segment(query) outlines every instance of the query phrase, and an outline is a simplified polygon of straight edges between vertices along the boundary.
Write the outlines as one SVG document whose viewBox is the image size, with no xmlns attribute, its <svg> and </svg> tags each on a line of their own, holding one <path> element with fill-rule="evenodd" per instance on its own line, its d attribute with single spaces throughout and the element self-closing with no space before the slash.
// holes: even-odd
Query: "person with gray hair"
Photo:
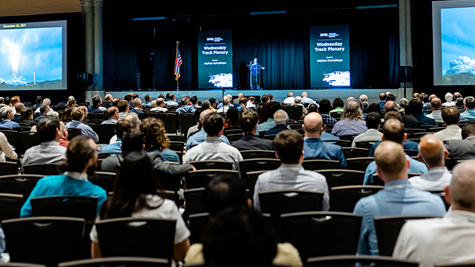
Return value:
<svg viewBox="0 0 475 267">
<path fill-rule="evenodd" d="M 292 92 L 288 92 L 287 94 L 287 98 L 283 100 L 283 104 L 290 104 L 294 103 L 294 94 Z"/>
<path fill-rule="evenodd" d="M 284 110 L 280 109 L 275 112 L 273 118 L 276 125 L 270 129 L 264 134 L 267 135 L 275 135 L 284 130 L 288 130 L 288 127 L 287 129 L 289 119 L 288 115 Z"/>
<path fill-rule="evenodd" d="M 308 93 L 306 92 L 302 92 L 301 96 L 302 102 L 302 104 L 317 104 L 317 107 L 319 107 L 318 103 L 316 103 L 316 101 L 308 97 Z"/>
<path fill-rule="evenodd" d="M 225 114 L 231 106 L 232 104 L 229 102 L 231 101 L 229 97 L 227 96 L 226 95 L 223 99 L 222 104 L 222 106 L 217 109 L 217 113 L 221 113 Z"/>
<path fill-rule="evenodd" d="M 299 96 L 298 96 L 294 98 L 294 103 L 292 103 L 292 106 L 301 106 L 302 108 L 302 113 L 303 115 L 307 115 L 308 113 L 308 111 L 302 103 L 302 98 Z"/>
<path fill-rule="evenodd" d="M 405 223 L 400 232 L 397 240 L 393 254 L 393 258 L 412 261 L 421 263 L 419 266 L 449 265 L 464 262 L 471 262 L 475 260 L 475 255 L 473 252 L 473 242 L 475 235 L 475 190 L 475 160 L 470 160 L 458 164 L 455 166 L 450 184 L 444 188 L 445 200 L 451 207 L 443 218 L 437 218 L 421 220 L 410 220 Z"/>
<path fill-rule="evenodd" d="M 359 104 L 356 100 L 351 100 L 347 102 L 347 103 L 343 111 L 341 116 L 341 120 L 337 122 L 334 126 L 332 130 L 332 134 L 336 136 L 349 135 L 356 136 L 363 133 L 367 131 L 367 127 L 364 120 L 364 116 Z"/>
<path fill-rule="evenodd" d="M 463 102 L 466 109 L 466 111 L 461 113 L 460 116 L 460 120 L 461 122 L 466 121 L 475 120 L 475 98 L 472 96 L 468 96 L 466 97 L 465 97 Z"/>
<path fill-rule="evenodd" d="M 449 92 L 447 93 L 446 93 L 444 98 L 445 98 L 446 101 L 447 102 L 443 103 L 444 108 L 446 106 L 453 106 L 455 105 L 454 98 L 453 94 Z"/>
<path fill-rule="evenodd" d="M 0 107 L 1 107 L 5 106 L 4 99 L 3 97 L 0 97 Z"/>
<path fill-rule="evenodd" d="M 143 114 L 144 114 L 143 110 L 142 109 L 142 103 L 141 99 L 137 97 L 138 98 L 133 99 L 132 103 L 133 103 L 134 108 L 130 110 L 130 113 Z"/>
<path fill-rule="evenodd" d="M 11 129 L 16 128 L 20 128 L 20 125 L 16 122 L 13 121 L 14 117 L 14 115 L 13 111 L 11 107 L 6 105 L 0 109 L 0 118 L 3 119 L 0 123 L 0 127 L 5 128 L 9 128 Z"/>
<path fill-rule="evenodd" d="M 434 135 L 428 134 L 421 138 L 421 140 L 418 146 L 418 160 L 426 164 L 428 171 L 427 173 L 420 176 L 416 176 L 409 178 L 409 182 L 417 189 L 425 191 L 442 191 L 450 182 L 452 178 L 452 175 L 445 165 L 445 160 L 448 156 L 448 152 L 445 148 L 443 142 Z"/>
</svg>

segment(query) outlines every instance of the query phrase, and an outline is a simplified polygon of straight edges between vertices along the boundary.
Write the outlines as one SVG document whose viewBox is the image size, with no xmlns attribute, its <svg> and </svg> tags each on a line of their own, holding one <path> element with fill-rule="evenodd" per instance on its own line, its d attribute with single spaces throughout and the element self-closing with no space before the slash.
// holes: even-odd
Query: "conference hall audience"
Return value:
<svg viewBox="0 0 475 267">
<path fill-rule="evenodd" d="M 107 110 L 106 108 L 102 106 L 102 98 L 98 95 L 94 95 L 92 99 L 92 105 L 90 105 L 87 107 L 88 111 L 88 113 L 102 113 Z"/>
<path fill-rule="evenodd" d="M 224 127 L 224 121 L 221 114 L 216 113 L 211 113 L 206 115 L 202 123 L 202 128 L 206 134 L 206 138 L 203 142 L 188 150 L 187 151 L 183 158 L 183 163 L 195 161 L 212 160 L 219 160 L 233 162 L 233 170 L 239 170 L 239 161 L 243 160 L 239 150 L 228 144 L 222 141 L 221 136 L 223 135 Z M 198 134 L 194 134 L 191 138 L 195 137 Z"/>
<path fill-rule="evenodd" d="M 294 94 L 292 92 L 288 92 L 287 94 L 287 98 L 284 99 L 282 103 L 285 104 L 289 104 L 289 105 L 294 103 L 295 99 Z"/>
<path fill-rule="evenodd" d="M 319 113 L 313 112 L 307 115 L 304 119 L 304 123 L 302 126 L 305 136 L 303 147 L 303 155 L 304 159 L 315 159 L 338 160 L 340 163 L 340 168 L 347 168 L 346 160 L 341 146 L 339 146 L 330 142 L 326 142 L 321 139 L 322 133 L 324 129 L 322 119 Z"/>
<path fill-rule="evenodd" d="M 256 136 L 255 137 L 255 133 L 257 128 L 257 123 L 258 117 L 256 111 L 249 110 L 242 113 L 239 119 L 239 123 L 244 135 L 242 138 L 237 141 L 232 143 L 231 145 L 239 150 L 274 150 L 273 145 L 271 140 L 267 139 L 263 139 Z"/>
<path fill-rule="evenodd" d="M 316 101 L 308 97 L 308 93 L 306 92 L 302 92 L 301 97 L 301 103 L 304 104 L 308 104 L 308 105 L 312 104 L 316 104 Z"/>
<path fill-rule="evenodd" d="M 414 98 L 409 102 L 409 106 L 411 110 L 412 114 L 413 117 L 416 118 L 420 125 L 437 125 L 436 121 L 434 119 L 426 117 L 423 113 L 423 105 L 422 101 L 418 98 Z"/>
<path fill-rule="evenodd" d="M 343 113 L 345 104 L 341 98 L 335 98 L 332 103 L 332 107 L 333 109 L 329 111 L 329 115 L 332 116 L 332 113 L 335 113 L 339 115 Z"/>
<path fill-rule="evenodd" d="M 13 121 L 18 122 L 21 120 L 21 114 L 25 108 L 25 105 L 23 103 L 19 102 L 15 105 L 15 112 Z"/>
<path fill-rule="evenodd" d="M 178 114 L 185 113 L 194 113 L 196 110 L 194 106 L 192 105 L 190 105 L 190 99 L 186 97 L 183 97 L 181 100 L 181 104 L 182 106 L 176 109 L 176 113 Z"/>
<path fill-rule="evenodd" d="M 270 129 L 267 131 L 266 131 L 265 135 L 275 135 L 284 130 L 288 130 L 289 120 L 288 114 L 283 110 L 279 110 L 275 112 L 273 117 L 274 119 L 275 126 Z"/>
<path fill-rule="evenodd" d="M 281 160 L 281 165 L 278 169 L 269 171 L 259 175 L 255 185 L 253 198 L 254 202 L 254 207 L 260 211 L 259 193 L 280 190 L 297 190 L 319 192 L 323 193 L 322 211 L 329 211 L 329 191 L 325 177 L 317 172 L 309 171 L 305 170 L 302 166 L 304 158 L 304 141 L 302 135 L 295 130 L 281 131 L 274 139 L 274 144 L 277 158 Z"/>
<path fill-rule="evenodd" d="M 448 151 L 446 150 L 442 141 L 433 135 L 429 134 L 420 139 L 419 148 L 418 161 L 425 163 L 428 168 L 428 172 L 420 176 L 416 176 L 409 178 L 409 182 L 417 189 L 427 191 L 441 191 L 451 182 L 452 175 L 445 165 L 445 160 L 448 156 Z"/>
<path fill-rule="evenodd" d="M 251 96 L 247 98 L 248 102 L 247 100 L 246 108 L 249 109 L 256 109 L 255 101 L 255 97 Z"/>
<path fill-rule="evenodd" d="M 47 176 L 39 180 L 21 209 L 21 218 L 32 217 L 32 209 L 30 200 L 33 198 L 52 196 L 86 196 L 98 198 L 96 214 L 99 214 L 102 204 L 107 197 L 106 191 L 99 186 L 95 185 L 88 181 L 88 176 L 93 176 L 98 158 L 97 146 L 92 139 L 85 135 L 79 135 L 72 139 L 66 151 L 66 160 L 59 166 L 63 174 L 57 175 Z"/>
<path fill-rule="evenodd" d="M 38 136 L 41 142 L 41 144 L 32 147 L 26 150 L 23 156 L 22 166 L 26 166 L 34 164 L 58 164 L 58 165 L 64 161 L 66 157 L 66 147 L 60 145 L 60 140 L 62 137 L 63 133 L 61 129 L 61 125 L 60 121 L 56 118 L 51 117 L 47 117 L 40 120 L 36 128 Z"/>
<path fill-rule="evenodd" d="M 384 107 L 384 106 L 386 103 L 386 97 L 387 97 L 385 93 L 380 93 L 379 98 L 380 102 L 379 103 L 380 111 L 383 111 Z"/>
<path fill-rule="evenodd" d="M 468 121 L 475 120 L 475 99 L 473 96 L 469 96 L 464 98 L 464 106 L 466 109 L 464 113 L 463 111 L 460 115 L 461 121 L 463 122 Z"/>
<path fill-rule="evenodd" d="M 363 216 L 358 246 L 357 254 L 362 255 L 379 255 L 378 244 L 374 222 L 374 218 L 386 216 L 419 215 L 444 217 L 446 209 L 442 199 L 437 195 L 415 189 L 408 181 L 408 167 L 412 164 L 405 154 L 401 144 L 391 141 L 385 141 L 376 148 L 375 155 L 375 165 L 377 165 L 376 171 L 378 175 L 384 182 L 384 189 L 372 195 L 360 199 L 355 206 L 353 214 Z"/>
<path fill-rule="evenodd" d="M 103 106 L 106 110 L 107 109 L 113 106 L 113 98 L 111 94 L 106 94 L 104 98 L 105 102 L 102 103 L 102 108 Z"/>
<path fill-rule="evenodd" d="M 38 122 L 42 119 L 45 118 L 50 110 L 50 107 L 47 105 L 42 105 L 44 106 L 40 107 L 40 115 L 34 119 L 36 120 L 34 121 Z"/>
<path fill-rule="evenodd" d="M 367 127 L 364 120 L 364 116 L 359 106 L 358 102 L 354 100 L 351 100 L 347 102 L 346 106 L 343 111 L 341 116 L 341 120 L 334 125 L 332 129 L 332 134 L 336 136 L 351 135 L 355 136 L 363 133 L 367 131 Z"/>
<path fill-rule="evenodd" d="M 371 112 L 366 116 L 365 120 L 367 128 L 367 131 L 363 133 L 356 136 L 355 137 L 352 142 L 352 146 L 350 147 L 354 148 L 357 146 L 356 142 L 370 142 L 375 141 L 373 142 L 381 141 L 382 134 L 379 130 L 381 123 L 381 115 L 375 112 Z"/>
<path fill-rule="evenodd" d="M 18 128 L 21 126 L 18 123 L 13 121 L 14 117 L 14 115 L 13 111 L 11 107 L 6 105 L 0 109 L 0 119 L 2 119 L 2 121 L 0 121 L 0 127 L 3 128 L 7 128 L 11 129 Z"/>
<path fill-rule="evenodd" d="M 293 106 L 298 106 L 302 107 L 302 114 L 303 116 L 308 114 L 308 111 L 302 103 L 302 98 L 299 96 L 297 96 L 296 98 L 295 96 L 294 103 L 290 104 Z"/>
<path fill-rule="evenodd" d="M 460 160 L 475 159 L 475 124 L 466 124 L 462 129 L 462 140 L 449 140 L 445 142 L 445 148 L 448 150 L 450 159 L 455 161 Z"/>
<path fill-rule="evenodd" d="M 383 128 L 383 134 L 382 138 L 383 142 L 377 144 L 374 151 L 374 156 L 376 159 L 376 151 L 380 145 L 386 141 L 391 141 L 397 144 L 400 144 L 404 152 L 404 147 L 402 146 L 408 135 L 404 131 L 404 125 L 398 120 L 394 119 L 390 119 L 384 123 Z M 428 172 L 427 166 L 423 163 L 409 157 L 410 156 L 405 155 L 408 160 L 407 173 L 424 174 Z M 373 178 L 373 174 L 377 174 L 377 162 L 373 160 L 367 167 L 365 173 L 363 184 L 366 185 L 371 185 L 374 183 Z"/>
<path fill-rule="evenodd" d="M 260 120 L 264 118 L 260 118 L 256 131 L 256 135 L 261 135 L 261 132 L 266 132 L 275 126 L 276 126 L 276 124 L 274 120 L 274 115 L 277 111 L 281 109 L 281 104 L 277 102 L 271 102 L 266 104 L 265 104 L 261 113 L 265 110 L 266 110 L 266 114 L 268 117 L 267 121 L 262 122 L 264 121 Z"/>
<path fill-rule="evenodd" d="M 230 102 L 232 98 L 232 95 L 231 97 L 227 96 L 225 96 L 222 101 L 221 105 L 218 105 L 217 111 L 215 112 L 225 114 L 229 109 L 231 107 L 235 107 Z"/>
<path fill-rule="evenodd" d="M 210 109 L 209 109 L 202 111 L 200 114 L 199 121 L 201 125 L 200 127 L 201 127 L 197 132 L 190 134 L 189 138 L 187 139 L 185 147 L 186 151 L 190 150 L 191 148 L 196 146 L 204 142 L 207 138 L 207 133 L 204 128 L 203 125 L 205 120 L 207 116 L 213 113 L 215 113 Z M 225 136 L 224 135 L 220 135 L 219 137 L 221 141 L 222 142 L 226 144 L 230 145 L 229 139 Z"/>
<path fill-rule="evenodd" d="M 166 112 L 169 110 L 163 106 L 165 106 L 165 104 L 166 104 L 164 99 L 163 98 L 159 98 L 155 101 L 156 103 L 156 107 L 151 108 L 150 111 L 155 112 Z"/>
<path fill-rule="evenodd" d="M 442 105 L 445 107 L 450 106 L 454 106 L 455 104 L 454 99 L 454 95 L 451 93 L 449 92 L 445 94 L 444 99 L 447 101 Z"/>
<path fill-rule="evenodd" d="M 136 97 L 138 98 L 133 99 L 132 103 L 133 103 L 134 108 L 129 110 L 129 112 L 133 112 L 137 114 L 144 114 L 142 106 L 142 102 L 140 98 Z"/>
<path fill-rule="evenodd" d="M 475 171 L 475 161 L 471 160 L 458 164 L 453 170 L 453 175 L 449 185 L 444 188 L 446 202 L 447 201 L 451 206 L 450 210 L 441 218 L 436 218 L 421 220 L 411 220 L 406 222 L 403 226 L 399 234 L 393 253 L 393 258 L 403 260 L 419 262 L 421 267 L 430 267 L 436 265 L 441 265 L 471 262 L 475 261 L 475 256 L 473 253 L 473 241 L 475 237 L 475 208 L 475 176 L 472 175 Z"/>
<path fill-rule="evenodd" d="M 459 126 L 460 118 L 460 114 L 459 110 L 455 107 L 445 107 L 442 112 L 442 118 L 446 126 L 446 128 L 433 134 L 443 142 L 450 140 L 462 140 L 462 130 Z"/>
<path fill-rule="evenodd" d="M 105 114 L 106 115 L 108 119 L 101 122 L 101 124 L 115 125 L 118 121 L 119 117 L 119 111 L 117 107 L 113 106 L 112 106 L 108 108 Z"/>
<path fill-rule="evenodd" d="M 77 107 L 73 109 L 71 113 L 72 121 L 66 124 L 66 128 L 69 130 L 71 128 L 76 128 L 81 129 L 82 134 L 87 136 L 91 138 L 96 144 L 99 140 L 98 136 L 90 126 L 84 123 L 83 122 L 83 121 L 85 117 L 85 113 L 84 109 L 80 107 Z"/>
<path fill-rule="evenodd" d="M 439 98 L 435 97 L 430 99 L 430 106 L 432 111 L 431 113 L 426 115 L 426 117 L 433 119 L 438 123 L 443 123 L 442 112 L 442 102 Z"/>
</svg>

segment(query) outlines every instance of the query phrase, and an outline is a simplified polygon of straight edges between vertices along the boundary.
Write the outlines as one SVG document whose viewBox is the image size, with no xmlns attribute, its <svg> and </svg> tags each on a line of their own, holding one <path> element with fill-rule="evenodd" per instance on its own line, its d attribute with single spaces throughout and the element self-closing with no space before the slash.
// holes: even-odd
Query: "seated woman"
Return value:
<svg viewBox="0 0 475 267">
<path fill-rule="evenodd" d="M 176 229 L 174 243 L 173 259 L 178 262 L 183 260 L 190 245 L 189 237 L 190 233 L 181 216 L 176 205 L 173 201 L 163 198 L 160 193 L 161 186 L 155 173 L 150 157 L 145 152 L 132 152 L 125 157 L 123 161 L 114 184 L 113 195 L 104 202 L 101 209 L 98 220 L 128 217 L 139 218 L 150 218 L 176 220 Z M 95 225 L 89 235 L 92 241 L 91 250 L 91 254 L 93 258 L 101 257 L 98 237 Z"/>
<path fill-rule="evenodd" d="M 232 127 L 239 126 L 239 110 L 234 107 L 230 107 L 227 112 L 225 118 L 224 127 Z"/>
<path fill-rule="evenodd" d="M 169 148 L 170 146 L 170 141 L 166 134 L 164 123 L 159 119 L 152 117 L 150 117 L 143 120 L 140 126 L 140 130 L 144 135 L 144 139 L 145 147 L 146 151 L 151 152 L 155 152 L 161 156 L 164 161 L 168 161 L 173 162 L 180 163 L 180 159 L 177 153 Z"/>
</svg>

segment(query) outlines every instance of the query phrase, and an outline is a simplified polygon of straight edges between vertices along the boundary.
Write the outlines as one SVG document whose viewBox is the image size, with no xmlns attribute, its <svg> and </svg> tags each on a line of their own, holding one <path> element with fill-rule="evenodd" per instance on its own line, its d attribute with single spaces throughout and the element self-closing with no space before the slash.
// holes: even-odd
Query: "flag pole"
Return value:
<svg viewBox="0 0 475 267">
<path fill-rule="evenodd" d="M 176 51 L 175 64 L 177 64 L 176 60 L 178 57 L 178 49 L 179 41 L 176 41 Z M 179 91 L 179 79 L 178 77 L 176 78 L 177 84 L 177 91 Z"/>
</svg>

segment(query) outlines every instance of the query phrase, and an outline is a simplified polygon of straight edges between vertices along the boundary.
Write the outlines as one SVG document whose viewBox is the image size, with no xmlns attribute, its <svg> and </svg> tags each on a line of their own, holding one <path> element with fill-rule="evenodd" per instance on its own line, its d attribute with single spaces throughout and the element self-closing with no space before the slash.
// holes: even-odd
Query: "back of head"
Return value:
<svg viewBox="0 0 475 267">
<path fill-rule="evenodd" d="M 99 95 L 95 95 L 92 99 L 93 107 L 97 107 L 95 108 L 99 107 L 99 106 L 101 103 L 101 97 Z"/>
<path fill-rule="evenodd" d="M 24 120 L 28 120 L 33 113 L 33 112 L 32 108 L 28 107 L 23 110 L 22 109 L 21 115 L 21 119 Z"/>
<path fill-rule="evenodd" d="M 298 104 L 301 103 L 301 99 L 302 100 L 300 96 L 296 96 L 298 97 L 295 97 L 294 102 Z"/>
<path fill-rule="evenodd" d="M 318 110 L 319 110 L 317 105 L 315 104 L 310 104 L 307 109 L 309 113 L 314 112 L 318 112 Z"/>
<path fill-rule="evenodd" d="M 445 166 L 445 148 L 443 142 L 434 135 L 428 134 L 421 138 L 420 142 L 418 146 L 418 152 L 424 163 L 430 168 L 434 167 Z"/>
<path fill-rule="evenodd" d="M 287 113 L 283 110 L 279 110 L 275 112 L 273 118 L 276 125 L 286 125 L 288 121 L 289 118 Z"/>
<path fill-rule="evenodd" d="M 142 104 L 142 103 L 141 99 L 137 97 L 138 98 L 134 98 L 133 101 L 132 101 L 135 107 L 143 105 Z"/>
<path fill-rule="evenodd" d="M 278 156 L 282 163 L 298 164 L 302 155 L 303 151 L 303 139 L 302 135 L 295 130 L 285 130 L 277 134 L 274 140 L 274 144 L 275 150 Z"/>
<path fill-rule="evenodd" d="M 391 94 L 388 94 L 386 99 L 388 100 L 386 101 L 396 101 L 396 99 L 395 95 L 394 95 L 390 93 Z"/>
<path fill-rule="evenodd" d="M 465 98 L 464 101 L 465 106 L 469 109 L 474 109 L 475 107 L 475 98 L 473 96 L 469 96 Z"/>
<path fill-rule="evenodd" d="M 128 107 L 128 101 L 126 100 L 122 100 L 118 102 L 117 107 L 120 113 L 121 112 L 126 112 Z"/>
<path fill-rule="evenodd" d="M 387 100 L 386 99 L 386 94 L 384 93 L 380 93 L 379 97 L 381 101 Z"/>
<path fill-rule="evenodd" d="M 63 164 L 60 165 L 60 170 L 64 172 L 68 171 L 75 172 L 82 172 L 90 160 L 93 159 L 97 162 L 97 147 L 92 139 L 85 135 L 79 135 L 71 139 L 66 152 L 66 159 Z M 90 175 L 94 173 L 95 166 L 91 166 L 88 170 L 88 174 Z"/>
<path fill-rule="evenodd" d="M 386 113 L 385 112 L 384 119 L 386 121 L 391 119 L 395 119 L 401 122 L 401 123 L 403 122 L 401 113 L 397 111 L 390 111 Z"/>
<path fill-rule="evenodd" d="M 71 116 L 73 120 L 77 120 L 78 121 L 85 115 L 84 110 L 82 107 L 77 107 L 73 108 L 73 109 L 71 113 Z"/>
<path fill-rule="evenodd" d="M 292 92 L 288 92 L 287 95 L 287 97 L 293 97 L 294 96 Z"/>
<path fill-rule="evenodd" d="M 113 106 L 111 107 L 109 107 L 106 112 L 106 116 L 110 119 L 112 117 L 116 114 L 117 111 L 118 113 L 118 108 Z"/>
<path fill-rule="evenodd" d="M 320 106 L 319 110 L 321 114 L 328 114 L 332 107 L 330 101 L 327 99 L 322 99 L 320 102 Z"/>
<path fill-rule="evenodd" d="M 342 99 L 340 98 L 335 98 L 332 105 L 334 109 L 338 107 L 344 108 L 342 107 L 344 107 L 344 103 Z"/>
<path fill-rule="evenodd" d="M 20 114 L 22 111 L 23 110 L 25 109 L 25 105 L 23 103 L 19 102 L 15 105 L 16 113 Z"/>
<path fill-rule="evenodd" d="M 319 133 L 322 129 L 323 125 L 323 121 L 321 115 L 317 113 L 309 113 L 304 119 L 304 124 L 305 134 L 308 135 L 315 134 Z"/>
<path fill-rule="evenodd" d="M 387 121 L 386 120 L 383 126 L 383 132 L 384 140 L 388 141 L 392 141 L 396 143 L 401 144 L 404 142 L 405 133 L 403 124 L 399 121 L 395 119 L 391 119 Z"/>
<path fill-rule="evenodd" d="M 442 102 L 439 98 L 435 97 L 437 98 L 432 98 L 430 102 L 431 109 L 434 110 L 441 110 L 442 108 Z"/>
<path fill-rule="evenodd" d="M 251 208 L 230 208 L 221 212 L 215 217 L 210 220 L 209 226 L 203 238 L 203 253 L 205 260 L 206 266 L 218 267 L 222 266 L 235 267 L 249 266 L 250 267 L 270 267 L 277 252 L 277 239 L 273 228 L 267 220 L 263 218 L 261 214 Z"/>
<path fill-rule="evenodd" d="M 442 111 L 442 118 L 445 124 L 450 125 L 456 125 L 459 123 L 460 119 L 460 112 L 456 107 L 450 106 L 449 107 L 445 107 Z"/>
<path fill-rule="evenodd" d="M 203 122 L 202 122 L 204 130 L 209 136 L 218 136 L 222 130 L 223 128 L 224 123 L 223 119 L 221 115 L 217 113 L 211 113 L 207 115 L 206 116 Z"/>
<path fill-rule="evenodd" d="M 365 120 L 366 121 L 366 125 L 368 129 L 378 129 L 381 122 L 381 118 L 380 114 L 379 114 L 375 112 L 372 112 L 368 114 Z"/>
<path fill-rule="evenodd" d="M 445 97 L 444 97 L 447 102 L 449 102 L 453 101 L 453 94 L 449 93 L 446 93 Z"/>
<path fill-rule="evenodd" d="M 375 150 L 374 157 L 377 166 L 378 172 L 381 172 L 383 174 L 381 178 L 386 182 L 391 180 L 395 180 L 404 176 L 407 180 L 407 171 L 406 156 L 402 145 L 391 141 L 384 141 L 378 145 Z"/>
<path fill-rule="evenodd" d="M 154 117 L 147 117 L 143 122 L 140 127 L 141 132 L 144 134 L 144 138 L 145 148 L 148 150 L 162 150 L 170 147 L 170 139 L 166 135 L 165 125 L 164 125 L 163 121 Z"/>
<path fill-rule="evenodd" d="M 385 104 L 383 108 L 385 113 L 391 111 L 399 111 L 399 108 L 396 102 L 391 100 L 388 100 Z"/>
<path fill-rule="evenodd" d="M 461 210 L 459 209 L 475 212 L 475 177 L 473 174 L 475 171 L 475 160 L 470 160 L 459 163 L 455 166 L 452 173 L 452 179 L 450 184 L 449 191 L 450 204 L 452 205 L 452 209 Z"/>
<path fill-rule="evenodd" d="M 215 216 L 219 212 L 227 208 L 232 207 L 247 206 L 246 186 L 243 180 L 234 178 L 235 177 L 218 176 L 210 181 L 205 190 L 203 196 L 203 202 L 210 215 L 211 216 Z"/>
<path fill-rule="evenodd" d="M 121 139 L 123 135 L 124 132 L 129 129 L 134 127 L 133 123 L 132 122 L 128 120 L 122 119 L 117 122 L 115 126 L 115 131 L 118 139 Z"/>
<path fill-rule="evenodd" d="M 258 116 L 256 112 L 251 110 L 244 111 L 241 115 L 239 120 L 241 128 L 242 129 L 244 133 L 251 133 L 256 125 L 258 120 Z"/>
<path fill-rule="evenodd" d="M 228 97 L 224 97 L 223 100 L 223 104 L 224 106 L 228 106 L 230 103 L 230 99 Z"/>
<path fill-rule="evenodd" d="M 49 106 L 45 105 L 44 105 L 40 107 L 40 114 L 44 114 L 48 112 L 49 110 Z"/>
<path fill-rule="evenodd" d="M 41 142 L 45 142 L 52 141 L 56 138 L 59 133 L 60 127 L 60 122 L 58 119 L 51 117 L 47 116 L 47 117 L 42 118 L 39 122 L 37 126 L 37 133 L 39 138 Z"/>
<path fill-rule="evenodd" d="M 131 121 L 133 125 L 133 127 L 138 127 L 138 124 L 139 126 L 141 122 L 139 118 L 137 113 L 133 112 L 131 112 L 127 114 L 124 118 L 125 119 Z"/>
<path fill-rule="evenodd" d="M 423 104 L 421 100 L 418 98 L 414 98 L 409 102 L 409 106 L 413 115 L 416 115 L 422 113 L 423 108 Z"/>
<path fill-rule="evenodd" d="M 465 139 L 468 137 L 473 136 L 475 136 L 475 124 L 471 123 L 470 123 L 466 125 L 462 128 L 462 138 Z"/>
<path fill-rule="evenodd" d="M 128 128 L 124 133 L 123 131 L 122 140 L 122 153 L 124 156 L 134 151 L 139 152 L 143 150 L 144 139 L 141 131 L 137 129 L 133 128 Z"/>
<path fill-rule="evenodd" d="M 357 101 L 353 100 L 349 100 L 351 101 L 348 101 L 346 107 L 345 107 L 341 116 L 341 119 L 358 120 L 363 120 L 364 118 L 364 116 Z"/>
</svg>

